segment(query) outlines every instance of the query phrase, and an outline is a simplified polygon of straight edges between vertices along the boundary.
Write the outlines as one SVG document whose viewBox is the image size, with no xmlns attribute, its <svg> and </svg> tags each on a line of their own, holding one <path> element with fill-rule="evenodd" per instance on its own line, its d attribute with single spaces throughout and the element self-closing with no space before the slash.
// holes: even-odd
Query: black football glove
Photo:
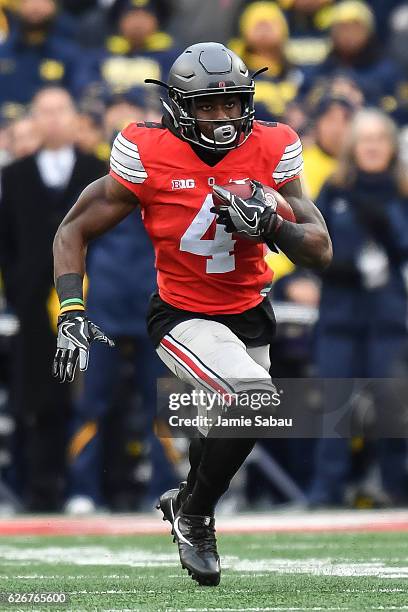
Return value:
<svg viewBox="0 0 408 612">
<path fill-rule="evenodd" d="M 265 233 L 270 237 L 278 230 L 282 222 L 282 218 L 277 213 L 277 202 L 271 193 L 265 194 L 262 184 L 255 180 L 251 180 L 252 192 L 251 197 L 245 200 L 233 194 L 224 188 L 218 185 L 213 185 L 213 191 L 224 204 L 214 206 L 210 210 L 218 215 L 217 223 L 225 226 L 226 233 L 240 233 L 245 234 L 251 237 L 262 237 Z"/>
<path fill-rule="evenodd" d="M 89 353 L 89 347 L 92 341 L 97 341 L 108 344 L 111 348 L 115 345 L 113 341 L 104 334 L 99 327 L 87 319 L 83 311 L 73 311 L 60 316 L 58 320 L 58 326 L 57 349 L 53 363 L 52 374 L 61 382 L 72 382 L 74 378 L 76 367 L 79 359 L 79 366 L 81 371 L 85 371 L 88 367 Z"/>
</svg>

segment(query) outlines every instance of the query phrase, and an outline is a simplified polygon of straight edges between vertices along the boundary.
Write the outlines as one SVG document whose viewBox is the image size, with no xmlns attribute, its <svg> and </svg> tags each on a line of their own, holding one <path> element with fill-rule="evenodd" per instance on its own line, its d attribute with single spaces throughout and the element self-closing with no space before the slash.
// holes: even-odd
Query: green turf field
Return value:
<svg viewBox="0 0 408 612">
<path fill-rule="evenodd" d="M 214 588 L 200 587 L 179 567 L 177 552 L 169 537 L 151 536 L 2 537 L 0 544 L 0 592 L 67 592 L 71 603 L 63 606 L 0 604 L 0 610 L 103 610 L 195 611 L 204 610 L 250 611 L 274 610 L 408 610 L 408 533 L 320 534 L 266 534 L 251 535 L 220 535 L 219 542 L 223 571 L 221 586 Z"/>
</svg>

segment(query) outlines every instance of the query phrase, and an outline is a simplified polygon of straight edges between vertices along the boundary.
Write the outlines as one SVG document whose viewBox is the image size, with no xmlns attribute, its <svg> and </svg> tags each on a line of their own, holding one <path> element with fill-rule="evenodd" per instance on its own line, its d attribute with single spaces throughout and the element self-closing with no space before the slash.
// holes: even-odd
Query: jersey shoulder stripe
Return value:
<svg viewBox="0 0 408 612">
<path fill-rule="evenodd" d="M 148 177 L 147 173 L 140 158 L 140 154 L 137 144 L 129 140 L 120 132 L 113 143 L 110 160 L 110 166 L 114 173 L 126 180 L 132 183 L 137 184 L 143 183 Z"/>
<path fill-rule="evenodd" d="M 288 154 L 291 152 L 292 152 L 298 148 L 301 147 L 301 142 L 299 138 L 297 138 L 295 142 L 286 146 L 285 149 L 284 154 L 282 155 Z"/>
<path fill-rule="evenodd" d="M 136 177 L 145 178 L 147 177 L 147 173 L 142 171 L 133 170 L 117 161 L 112 152 L 111 159 L 111 166 L 113 166 L 124 173 L 128 174 L 128 176 L 132 176 Z"/>
<path fill-rule="evenodd" d="M 115 146 L 124 153 L 130 155 L 134 156 L 135 158 L 140 159 L 139 151 L 137 145 L 133 144 L 128 140 L 123 137 L 120 133 L 115 140 Z"/>
<path fill-rule="evenodd" d="M 289 160 L 294 158 L 298 155 L 302 153 L 302 146 L 300 140 L 293 144 L 295 145 L 290 145 L 291 148 L 287 147 L 286 146 L 285 151 L 281 157 L 281 161 Z"/>
<path fill-rule="evenodd" d="M 296 141 L 290 144 L 286 145 L 280 159 L 273 172 L 273 178 L 276 183 L 279 184 L 299 175 L 303 167 L 302 144 L 298 137 Z"/>
</svg>

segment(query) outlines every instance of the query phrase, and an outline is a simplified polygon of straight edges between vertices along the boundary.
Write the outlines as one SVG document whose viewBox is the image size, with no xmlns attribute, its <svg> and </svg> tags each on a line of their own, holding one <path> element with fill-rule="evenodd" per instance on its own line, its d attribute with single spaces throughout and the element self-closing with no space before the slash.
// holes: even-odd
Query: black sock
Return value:
<svg viewBox="0 0 408 612">
<path fill-rule="evenodd" d="M 228 439 L 214 438 L 205 438 L 203 445 L 201 460 L 196 473 L 196 481 L 191 494 L 188 499 L 183 505 L 183 510 L 186 514 L 205 515 L 213 515 L 216 505 L 221 496 L 227 491 L 231 480 L 243 463 L 255 445 L 256 440 L 251 438 Z"/>
<path fill-rule="evenodd" d="M 201 460 L 204 444 L 205 438 L 194 438 L 190 441 L 189 450 L 189 457 L 190 469 L 187 478 L 187 483 L 186 487 L 182 490 L 181 498 L 183 501 L 186 500 L 187 496 L 191 494 L 194 488 L 196 482 L 197 470 Z"/>
</svg>

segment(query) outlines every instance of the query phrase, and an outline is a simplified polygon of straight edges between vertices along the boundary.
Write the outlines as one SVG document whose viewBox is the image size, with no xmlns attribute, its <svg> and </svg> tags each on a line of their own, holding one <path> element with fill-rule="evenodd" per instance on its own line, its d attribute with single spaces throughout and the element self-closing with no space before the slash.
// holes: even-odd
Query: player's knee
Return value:
<svg viewBox="0 0 408 612">
<path fill-rule="evenodd" d="M 241 385 L 239 390 L 235 395 L 227 410 L 230 415 L 236 414 L 253 417 L 257 414 L 262 414 L 267 415 L 274 414 L 280 404 L 280 394 L 270 378 L 264 379 L 247 380 Z"/>
<path fill-rule="evenodd" d="M 258 392 L 273 393 L 277 391 L 271 377 L 267 376 L 268 377 L 256 378 L 252 377 L 244 378 L 236 382 L 235 386 L 234 386 L 237 393 L 245 393 L 254 394 Z"/>
</svg>

